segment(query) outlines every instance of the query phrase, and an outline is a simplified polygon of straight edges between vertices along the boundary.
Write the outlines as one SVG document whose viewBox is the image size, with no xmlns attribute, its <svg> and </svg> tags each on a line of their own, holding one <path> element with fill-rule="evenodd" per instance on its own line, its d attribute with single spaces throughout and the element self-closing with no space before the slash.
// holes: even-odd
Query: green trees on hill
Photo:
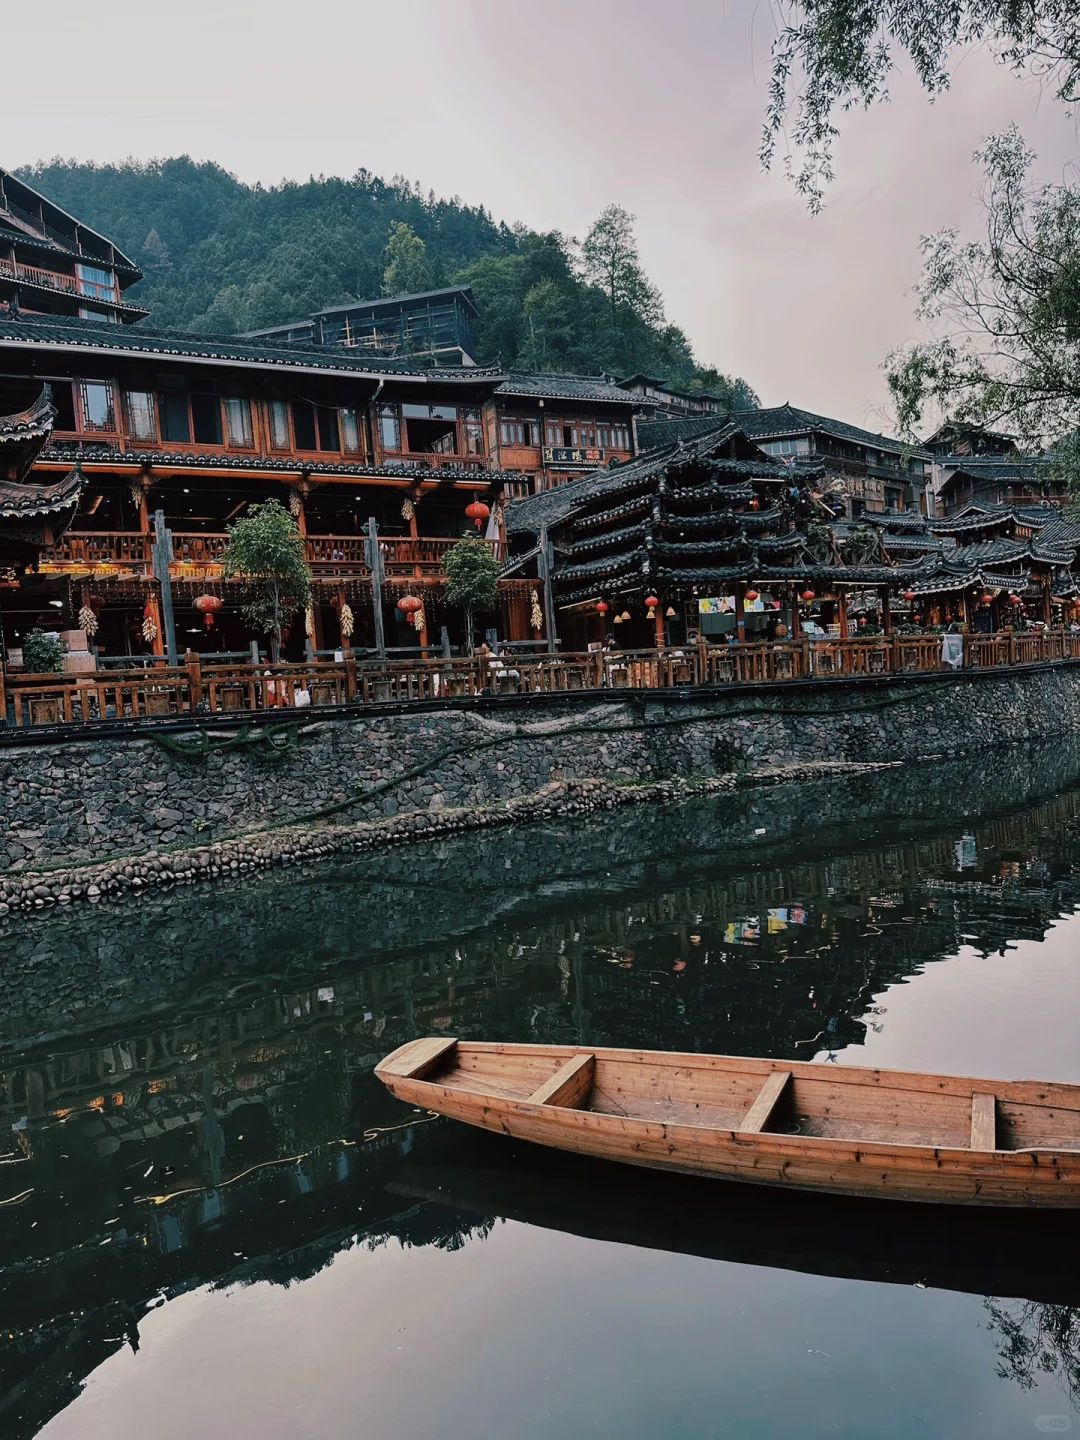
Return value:
<svg viewBox="0 0 1080 1440">
<path fill-rule="evenodd" d="M 268 187 L 244 184 L 217 165 L 184 157 L 100 166 L 56 159 L 23 168 L 21 176 L 52 199 L 105 234 L 141 266 L 145 277 L 131 297 L 150 308 L 152 324 L 214 332 L 246 331 L 301 318 L 323 307 L 355 299 L 469 282 L 479 307 L 478 360 L 523 368 L 625 375 L 641 369 L 688 388 L 718 390 L 738 406 L 758 403 L 746 383 L 697 364 L 685 334 L 663 319 L 662 299 L 639 263 L 631 216 L 613 205 L 604 211 L 581 246 L 556 232 L 542 234 L 496 222 L 484 208 L 437 198 L 398 176 L 387 182 L 362 169 L 350 179 L 320 177 Z"/>
</svg>

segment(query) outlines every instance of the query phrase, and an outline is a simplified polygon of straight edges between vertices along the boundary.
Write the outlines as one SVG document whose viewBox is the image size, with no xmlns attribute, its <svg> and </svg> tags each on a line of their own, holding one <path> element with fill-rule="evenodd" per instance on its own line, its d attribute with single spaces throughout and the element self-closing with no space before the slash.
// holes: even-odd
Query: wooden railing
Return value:
<svg viewBox="0 0 1080 1440">
<path fill-rule="evenodd" d="M 148 568 L 151 560 L 151 538 L 138 532 L 69 531 L 46 559 L 53 565 L 112 564 Z M 387 575 L 439 575 L 447 552 L 458 537 L 379 537 Z M 366 536 L 309 535 L 305 539 L 306 558 L 318 574 L 369 574 Z M 172 556 L 175 564 L 211 565 L 220 563 L 229 538 L 225 532 L 194 532 L 172 531 Z M 503 557 L 498 540 L 485 540 L 498 560 Z"/>
<path fill-rule="evenodd" d="M 983 670 L 1080 659 L 1080 633 L 1058 629 L 1033 633 L 966 636 L 946 654 L 942 635 L 921 635 L 703 645 L 635 651 L 512 654 L 505 657 L 377 659 L 316 660 L 297 664 L 204 663 L 191 652 L 174 668 L 148 657 L 140 669 L 100 669 L 82 676 L 0 674 L 0 721 L 17 727 L 183 717 L 352 704 L 372 705 L 471 698 L 480 695 L 550 695 L 578 691 L 748 685 L 816 679 L 857 679 L 956 668 Z"/>
<path fill-rule="evenodd" d="M 0 264 L 0 275 L 13 279 L 22 279 L 37 285 L 70 293 L 79 293 L 75 275 L 69 275 L 16 261 L 1 259 Z"/>
</svg>

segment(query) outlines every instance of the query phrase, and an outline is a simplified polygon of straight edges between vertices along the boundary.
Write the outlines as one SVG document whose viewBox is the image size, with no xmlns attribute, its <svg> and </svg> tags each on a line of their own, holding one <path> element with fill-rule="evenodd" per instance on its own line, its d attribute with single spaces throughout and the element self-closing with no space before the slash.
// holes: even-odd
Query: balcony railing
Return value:
<svg viewBox="0 0 1080 1440">
<path fill-rule="evenodd" d="M 16 280 L 21 280 L 39 286 L 72 294 L 79 294 L 76 277 L 15 261 L 0 258 L 0 277 Z"/>
<path fill-rule="evenodd" d="M 45 562 L 48 567 L 77 568 L 88 565 L 110 565 L 148 570 L 151 560 L 151 537 L 137 533 L 69 531 Z M 447 552 L 456 542 L 456 537 L 379 537 L 380 550 L 387 575 L 429 575 L 440 573 Z M 314 535 L 305 538 L 306 558 L 318 574 L 368 574 L 367 536 Z M 229 538 L 226 532 L 172 532 L 172 563 L 202 567 L 220 564 Z M 500 561 L 503 554 L 498 540 L 483 541 Z"/>
<path fill-rule="evenodd" d="M 95 722 L 162 718 L 328 705 L 375 705 L 467 699 L 481 695 L 541 696 L 575 691 L 628 690 L 762 684 L 821 679 L 830 683 L 865 677 L 949 670 L 956 659 L 966 668 L 980 670 L 1080 660 L 1080 633 L 1058 629 L 1018 635 L 965 636 L 960 656 L 946 650 L 942 636 L 922 635 L 708 646 L 704 644 L 637 651 L 513 655 L 505 658 L 357 659 L 289 664 L 203 663 L 191 652 L 179 667 L 151 661 L 142 668 L 104 669 L 78 677 L 0 673 L 0 725 L 84 725 Z"/>
</svg>

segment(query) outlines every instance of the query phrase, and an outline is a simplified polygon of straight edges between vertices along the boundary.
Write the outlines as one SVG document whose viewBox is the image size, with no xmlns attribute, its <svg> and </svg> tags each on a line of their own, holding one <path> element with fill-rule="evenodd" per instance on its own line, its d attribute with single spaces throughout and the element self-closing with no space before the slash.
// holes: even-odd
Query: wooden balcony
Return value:
<svg viewBox="0 0 1080 1440">
<path fill-rule="evenodd" d="M 150 574 L 152 537 L 130 532 L 107 532 L 69 531 L 44 563 L 47 571 L 76 571 L 85 567 L 112 567 L 132 573 Z M 385 571 L 388 576 L 434 576 L 441 573 L 444 557 L 458 537 L 379 537 Z M 306 558 L 316 574 L 354 576 L 369 574 L 366 536 L 317 535 L 305 537 Z M 219 567 L 229 538 L 226 532 L 172 532 L 172 564 L 177 567 Z M 495 539 L 485 541 L 497 559 L 502 559 L 501 546 Z"/>
<path fill-rule="evenodd" d="M 38 286 L 71 294 L 79 294 L 76 277 L 16 261 L 0 258 L 0 278 L 21 281 Z"/>
</svg>

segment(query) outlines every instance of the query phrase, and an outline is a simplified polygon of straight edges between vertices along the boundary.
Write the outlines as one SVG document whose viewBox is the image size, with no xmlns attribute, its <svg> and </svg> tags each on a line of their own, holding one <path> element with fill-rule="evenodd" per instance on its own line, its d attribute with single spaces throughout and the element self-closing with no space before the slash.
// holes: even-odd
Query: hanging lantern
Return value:
<svg viewBox="0 0 1080 1440">
<path fill-rule="evenodd" d="M 622 623 L 623 618 L 622 614 L 616 614 L 613 618 L 613 624 L 617 625 Z"/>
<path fill-rule="evenodd" d="M 665 616 L 669 619 L 676 618 L 677 614 L 675 607 L 669 605 L 665 612 Z"/>
<path fill-rule="evenodd" d="M 624 609 L 618 618 L 623 622 L 628 621 L 632 618 L 629 611 Z"/>
<path fill-rule="evenodd" d="M 408 617 L 410 617 L 423 610 L 423 603 L 421 599 L 413 595 L 405 595 L 398 603 L 398 609 Z"/>
<path fill-rule="evenodd" d="M 659 598 L 652 594 L 645 597 L 645 604 L 647 608 L 647 618 L 654 621 L 656 617 L 656 609 L 660 603 Z"/>
<path fill-rule="evenodd" d="M 816 597 L 816 592 L 809 588 L 802 590 L 800 598 L 807 604 L 811 603 Z"/>
<path fill-rule="evenodd" d="M 756 497 L 751 498 L 748 504 L 748 508 L 752 511 L 758 511 L 760 508 L 760 500 Z"/>
<path fill-rule="evenodd" d="M 602 617 L 607 613 L 609 609 L 608 603 L 602 599 L 599 599 L 595 604 L 595 611 Z"/>
<path fill-rule="evenodd" d="M 214 627 L 214 613 L 219 611 L 223 608 L 224 602 L 220 597 L 212 594 L 203 594 L 195 598 L 194 603 L 195 609 L 204 615 L 204 627 L 208 631 Z"/>
<path fill-rule="evenodd" d="M 1017 605 L 1021 603 L 1021 598 L 1019 594 L 1014 593 L 1010 593 L 1009 600 L 1013 605 Z"/>
<path fill-rule="evenodd" d="M 746 602 L 753 603 L 759 599 L 759 593 L 756 589 L 750 588 L 745 591 L 744 599 Z"/>
<path fill-rule="evenodd" d="M 909 604 L 915 599 L 915 593 L 912 589 L 907 589 L 902 592 L 902 599 Z"/>
<path fill-rule="evenodd" d="M 483 523 L 490 515 L 490 506 L 480 501 L 474 500 L 465 508 L 465 515 L 473 521 L 478 531 L 482 528 Z"/>
<path fill-rule="evenodd" d="M 983 606 L 988 606 L 992 603 L 993 597 L 992 593 L 986 590 L 980 597 L 980 601 Z"/>
</svg>

